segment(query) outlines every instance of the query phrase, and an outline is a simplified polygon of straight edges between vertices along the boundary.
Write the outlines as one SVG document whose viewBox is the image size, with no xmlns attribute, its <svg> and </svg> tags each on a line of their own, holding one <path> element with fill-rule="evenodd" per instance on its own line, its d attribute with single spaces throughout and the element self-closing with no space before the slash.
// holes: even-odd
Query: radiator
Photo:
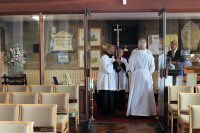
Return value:
<svg viewBox="0 0 200 133">
<path fill-rule="evenodd" d="M 57 77 L 58 81 L 59 82 L 63 82 L 65 79 L 65 75 L 67 72 L 70 76 L 73 84 L 80 84 L 84 82 L 84 71 L 82 70 L 45 70 L 45 84 L 48 85 L 52 84 L 53 82 L 53 77 Z M 40 83 L 40 79 L 39 70 L 25 70 L 25 74 L 27 75 L 27 80 L 28 84 L 35 85 L 33 84 L 38 84 Z M 89 76 L 95 80 L 97 80 L 98 72 L 98 70 L 92 70 L 91 72 L 91 76 Z"/>
</svg>

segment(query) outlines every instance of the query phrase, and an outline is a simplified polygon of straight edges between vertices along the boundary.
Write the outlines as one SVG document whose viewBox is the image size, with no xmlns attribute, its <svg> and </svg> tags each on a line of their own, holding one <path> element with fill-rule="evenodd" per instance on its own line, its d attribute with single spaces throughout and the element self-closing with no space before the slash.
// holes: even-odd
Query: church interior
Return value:
<svg viewBox="0 0 200 133">
<path fill-rule="evenodd" d="M 38 133 L 42 132 L 51 133 L 61 132 L 66 133 L 168 133 L 200 132 L 200 125 L 199 121 L 200 115 L 200 15 L 199 0 L 192 1 L 186 0 L 179 1 L 165 0 L 152 0 L 149 4 L 148 0 L 136 1 L 138 0 L 110 0 L 109 2 L 105 0 L 45 0 L 41 1 L 35 0 L 2 0 L 0 6 L 0 73 L 1 77 L 0 94 L 0 132 L 5 133 Z M 142 37 L 146 42 L 146 46 L 145 50 L 149 51 L 148 55 L 152 57 L 154 62 L 154 71 L 150 76 L 149 82 L 151 83 L 155 106 L 155 115 L 144 116 L 128 115 L 128 111 L 131 94 L 134 93 L 133 88 L 140 90 L 142 88 L 134 88 L 134 84 L 143 84 L 144 81 L 134 83 L 132 75 L 137 74 L 129 70 L 130 65 L 137 56 L 133 54 L 135 49 L 139 51 L 139 42 Z M 123 50 L 123 58 L 127 60 L 125 64 L 125 76 L 126 84 L 124 90 L 123 97 L 119 96 L 120 88 L 120 81 L 119 72 L 115 75 L 116 79 L 116 99 L 115 103 L 116 111 L 109 113 L 101 112 L 104 108 L 104 96 L 100 95 L 101 89 L 99 89 L 100 83 L 99 76 L 101 71 L 103 56 L 107 55 L 109 45 L 114 45 L 116 51 L 116 62 L 119 58 L 117 50 Z M 102 83 L 108 80 L 104 77 Z M 134 77 L 139 79 L 141 75 Z M 114 62 L 111 61 L 113 66 L 114 71 Z"/>
</svg>

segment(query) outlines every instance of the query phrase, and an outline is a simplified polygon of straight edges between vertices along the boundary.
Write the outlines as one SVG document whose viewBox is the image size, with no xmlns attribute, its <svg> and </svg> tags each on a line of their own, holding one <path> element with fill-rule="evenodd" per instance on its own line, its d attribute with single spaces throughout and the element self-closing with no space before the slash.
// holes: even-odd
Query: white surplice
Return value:
<svg viewBox="0 0 200 133">
<path fill-rule="evenodd" d="M 150 53 L 146 50 L 138 50 L 129 58 L 129 62 L 127 65 L 127 70 L 130 71 L 131 78 L 130 85 L 130 90 L 128 104 L 127 112 L 127 116 L 131 115 L 138 116 L 151 116 L 156 114 L 155 107 L 155 101 L 153 87 L 152 73 L 154 72 L 155 68 L 154 58 L 153 57 L 151 53 Z"/>
<path fill-rule="evenodd" d="M 116 91 L 117 87 L 116 86 L 116 77 L 115 70 L 113 68 L 113 63 L 112 58 L 109 58 L 109 56 L 105 54 L 101 57 L 100 61 L 99 72 L 97 82 L 97 90 L 105 90 Z"/>
</svg>

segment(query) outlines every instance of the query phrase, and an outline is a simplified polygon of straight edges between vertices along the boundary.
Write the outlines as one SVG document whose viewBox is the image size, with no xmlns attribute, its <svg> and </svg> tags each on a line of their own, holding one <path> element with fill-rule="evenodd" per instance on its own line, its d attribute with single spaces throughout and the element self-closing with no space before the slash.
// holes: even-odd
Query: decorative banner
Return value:
<svg viewBox="0 0 200 133">
<path fill-rule="evenodd" d="M 51 45 L 51 51 L 72 51 L 73 49 L 72 44 L 72 40 L 73 36 L 71 34 L 64 31 L 60 31 L 51 38 L 51 42 L 50 47 Z"/>
<path fill-rule="evenodd" d="M 148 44 L 149 48 L 148 46 L 149 50 L 151 50 L 152 54 L 159 54 L 159 35 L 151 35 L 149 36 L 148 37 L 148 42 L 149 46 Z"/>
<path fill-rule="evenodd" d="M 166 37 L 166 52 L 165 50 L 166 53 L 171 50 L 171 45 L 170 47 L 171 42 L 175 40 L 176 41 L 178 42 L 178 35 L 176 34 L 167 34 Z"/>
<path fill-rule="evenodd" d="M 181 37 L 183 44 L 184 49 L 192 50 L 196 50 L 197 49 L 200 38 L 200 31 L 198 25 L 197 25 L 192 21 L 188 21 L 184 26 L 181 32 Z"/>
<path fill-rule="evenodd" d="M 166 37 L 166 47 L 172 47 L 170 45 L 173 40 L 174 42 L 174 40 L 178 42 L 178 35 L 176 34 L 167 34 Z"/>
<path fill-rule="evenodd" d="M 159 38 L 159 35 L 149 35 L 148 38 L 148 48 L 151 50 L 152 54 L 159 54 L 159 48 L 163 47 L 162 46 L 162 38 Z M 166 50 L 165 48 L 166 52 L 165 50 L 166 54 L 170 49 L 170 45 L 171 41 L 176 40 L 174 41 L 178 41 L 178 35 L 176 34 L 167 34 L 166 37 Z"/>
</svg>

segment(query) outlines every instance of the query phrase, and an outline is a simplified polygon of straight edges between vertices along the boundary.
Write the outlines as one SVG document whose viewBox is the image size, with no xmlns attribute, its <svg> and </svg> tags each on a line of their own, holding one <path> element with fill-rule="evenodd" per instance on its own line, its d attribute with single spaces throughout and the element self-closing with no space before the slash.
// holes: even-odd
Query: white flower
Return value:
<svg viewBox="0 0 200 133">
<path fill-rule="evenodd" d="M 20 50 L 19 47 L 15 47 L 17 48 L 10 48 L 8 53 L 6 55 L 4 60 L 9 64 L 14 64 L 12 65 L 21 64 L 25 64 L 25 63 L 27 59 L 27 58 L 26 54 L 24 50 Z"/>
</svg>

